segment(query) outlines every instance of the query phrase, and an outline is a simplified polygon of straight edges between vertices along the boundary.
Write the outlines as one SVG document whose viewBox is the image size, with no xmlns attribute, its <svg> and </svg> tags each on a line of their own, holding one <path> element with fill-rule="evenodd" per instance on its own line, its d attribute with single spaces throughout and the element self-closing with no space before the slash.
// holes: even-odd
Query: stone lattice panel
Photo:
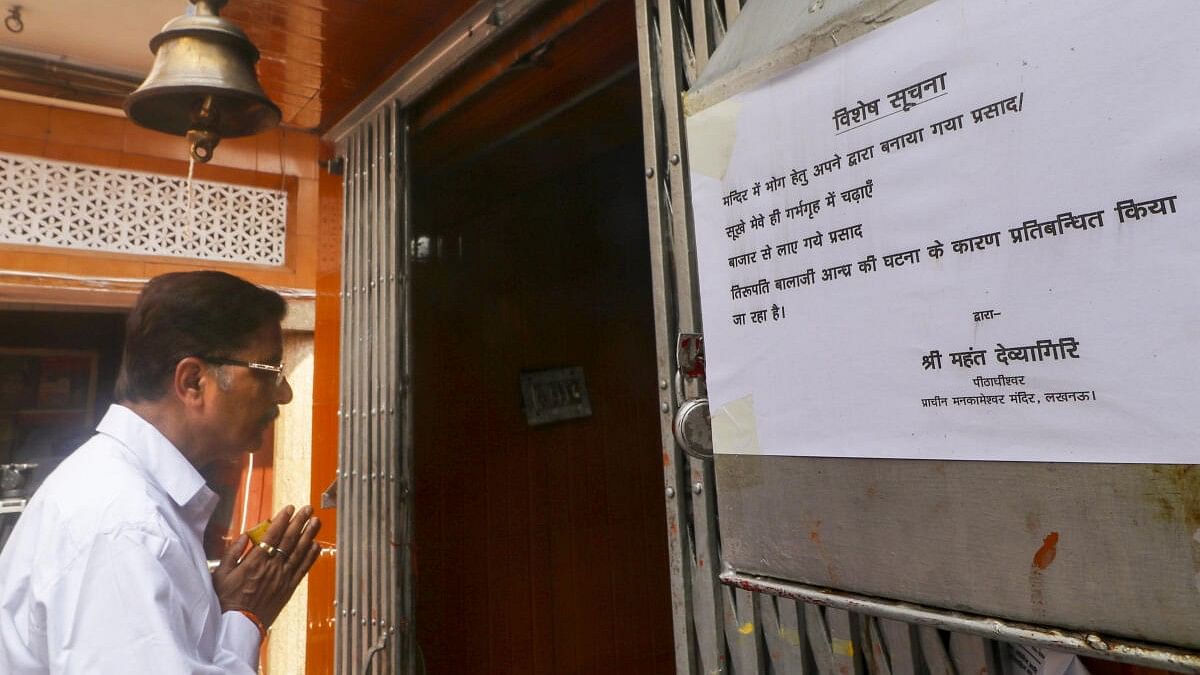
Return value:
<svg viewBox="0 0 1200 675">
<path fill-rule="evenodd" d="M 0 243 L 16 244 L 278 266 L 285 264 L 287 192 L 206 181 L 193 181 L 190 193 L 186 178 L 60 162 L 0 153 Z"/>
</svg>

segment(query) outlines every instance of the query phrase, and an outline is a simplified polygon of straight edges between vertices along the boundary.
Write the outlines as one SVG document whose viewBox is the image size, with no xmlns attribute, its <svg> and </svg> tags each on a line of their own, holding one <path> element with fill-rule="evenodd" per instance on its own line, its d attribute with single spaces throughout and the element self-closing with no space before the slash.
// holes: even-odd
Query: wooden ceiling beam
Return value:
<svg viewBox="0 0 1200 675">
<path fill-rule="evenodd" d="M 457 74 L 435 89 L 420 106 L 412 122 L 414 131 L 425 129 L 484 91 L 507 73 L 519 68 L 536 66 L 554 41 L 570 31 L 600 7 L 612 0 L 576 0 L 551 11 L 539 12 L 529 24 L 481 54 Z"/>
</svg>

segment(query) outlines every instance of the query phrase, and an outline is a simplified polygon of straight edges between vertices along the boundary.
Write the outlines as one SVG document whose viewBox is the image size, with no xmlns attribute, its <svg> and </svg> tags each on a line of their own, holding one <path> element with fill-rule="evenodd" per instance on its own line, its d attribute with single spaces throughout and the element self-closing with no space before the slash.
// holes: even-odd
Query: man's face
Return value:
<svg viewBox="0 0 1200 675">
<path fill-rule="evenodd" d="M 275 373 L 234 365 L 220 366 L 222 386 L 211 393 L 212 413 L 208 424 L 213 459 L 236 460 L 246 453 L 257 449 L 262 443 L 263 432 L 279 414 L 278 406 L 290 402 L 293 392 L 285 378 L 277 387 Z M 281 364 L 283 353 L 281 331 L 278 323 L 270 323 L 257 330 L 243 349 L 224 356 L 242 361 L 274 365 Z"/>
</svg>

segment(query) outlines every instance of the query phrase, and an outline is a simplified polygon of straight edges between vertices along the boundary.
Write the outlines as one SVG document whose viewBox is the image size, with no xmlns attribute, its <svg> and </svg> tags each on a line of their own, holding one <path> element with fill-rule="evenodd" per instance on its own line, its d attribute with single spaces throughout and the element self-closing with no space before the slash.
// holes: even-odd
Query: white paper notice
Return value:
<svg viewBox="0 0 1200 675">
<path fill-rule="evenodd" d="M 752 400 L 757 444 L 716 445 L 715 451 L 791 455 L 1052 461 L 1197 463 L 1200 457 L 1200 168 L 1200 48 L 1200 3 L 1190 0 L 1154 2 L 942 0 L 688 120 L 690 152 L 713 159 L 693 165 L 692 182 L 711 409 L 718 412 L 736 401 Z"/>
</svg>

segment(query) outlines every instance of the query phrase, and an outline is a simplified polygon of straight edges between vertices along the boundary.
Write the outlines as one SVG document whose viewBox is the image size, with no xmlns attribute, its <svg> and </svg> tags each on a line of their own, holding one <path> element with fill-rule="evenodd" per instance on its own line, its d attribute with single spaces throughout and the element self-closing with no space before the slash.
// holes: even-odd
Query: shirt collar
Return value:
<svg viewBox="0 0 1200 675">
<path fill-rule="evenodd" d="M 213 495 L 200 473 L 160 431 L 129 408 L 113 403 L 97 427 L 97 431 L 114 438 L 124 445 L 145 471 L 149 480 L 163 489 L 179 507 L 185 507 L 199 496 L 204 496 L 196 506 L 207 505 Z"/>
</svg>

